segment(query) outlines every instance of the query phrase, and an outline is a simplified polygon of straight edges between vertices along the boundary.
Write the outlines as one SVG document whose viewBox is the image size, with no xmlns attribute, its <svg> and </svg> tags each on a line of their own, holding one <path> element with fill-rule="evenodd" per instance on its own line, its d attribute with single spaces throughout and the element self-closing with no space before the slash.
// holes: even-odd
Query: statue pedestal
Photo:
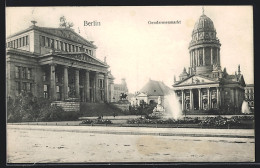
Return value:
<svg viewBox="0 0 260 168">
<path fill-rule="evenodd" d="M 150 115 L 155 116 L 163 116 L 165 111 L 165 109 L 163 108 L 164 107 L 159 104 L 153 109 L 153 113 Z"/>
</svg>

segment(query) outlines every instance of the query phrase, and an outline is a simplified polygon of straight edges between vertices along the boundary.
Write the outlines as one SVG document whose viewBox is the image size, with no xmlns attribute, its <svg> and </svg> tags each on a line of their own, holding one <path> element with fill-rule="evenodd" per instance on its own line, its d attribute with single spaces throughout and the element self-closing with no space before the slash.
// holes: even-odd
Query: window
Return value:
<svg viewBox="0 0 260 168">
<path fill-rule="evenodd" d="M 18 48 L 18 38 L 16 41 L 16 47 L 14 48 Z"/>
<path fill-rule="evenodd" d="M 58 86 L 56 86 L 56 92 L 59 93 L 60 91 L 60 87 Z"/>
<path fill-rule="evenodd" d="M 19 38 L 18 47 L 18 48 L 21 47 L 21 38 Z"/>
<path fill-rule="evenodd" d="M 46 85 L 44 85 L 44 98 L 48 98 L 48 86 Z"/>
<path fill-rule="evenodd" d="M 47 47 L 50 47 L 50 38 L 47 37 L 46 40 L 47 38 Z"/>
<path fill-rule="evenodd" d="M 72 45 L 72 52 L 75 52 L 75 47 L 76 46 Z"/>
<path fill-rule="evenodd" d="M 86 53 L 88 53 L 88 49 L 86 49 Z"/>
<path fill-rule="evenodd" d="M 25 46 L 25 37 L 23 37 L 22 40 L 22 46 Z"/>
<path fill-rule="evenodd" d="M 89 50 L 89 54 L 92 55 L 92 50 Z"/>
<path fill-rule="evenodd" d="M 30 83 L 26 83 L 27 87 L 26 90 L 29 92 L 31 92 L 32 86 L 31 88 L 32 84 Z"/>
<path fill-rule="evenodd" d="M 60 100 L 61 99 L 60 86 L 56 86 L 56 90 L 57 100 Z"/>
<path fill-rule="evenodd" d="M 58 75 L 56 73 L 55 78 L 56 83 L 60 82 L 59 81 Z"/>
<path fill-rule="evenodd" d="M 32 79 L 32 68 L 28 68 L 27 75 L 27 79 Z"/>
<path fill-rule="evenodd" d="M 26 91 L 27 87 L 27 83 L 25 82 L 23 82 L 22 85 L 22 91 Z"/>
<path fill-rule="evenodd" d="M 50 39 L 50 47 L 53 48 L 54 48 L 54 39 Z"/>
<path fill-rule="evenodd" d="M 69 52 L 71 52 L 71 44 L 69 44 Z"/>
<path fill-rule="evenodd" d="M 76 46 L 76 52 L 78 52 L 78 46 Z"/>
<path fill-rule="evenodd" d="M 60 49 L 59 45 L 59 41 L 57 39 L 56 41 L 56 49 L 60 50 L 58 49 Z"/>
<path fill-rule="evenodd" d="M 20 94 L 21 91 L 20 82 L 16 82 L 16 91 L 15 89 L 16 95 Z"/>
<path fill-rule="evenodd" d="M 46 81 L 46 72 L 43 72 L 43 81 Z"/>
<path fill-rule="evenodd" d="M 24 67 L 22 67 L 22 78 L 25 79 L 26 77 L 26 68 Z"/>
<path fill-rule="evenodd" d="M 67 52 L 68 51 L 67 44 L 68 43 L 64 43 L 65 45 L 65 51 Z"/>
<path fill-rule="evenodd" d="M 60 40 L 60 48 L 63 52 L 64 50 L 63 42 L 61 42 Z"/>
<path fill-rule="evenodd" d="M 10 46 L 11 47 L 13 48 L 13 41 L 9 42 L 11 43 Z"/>
<path fill-rule="evenodd" d="M 16 66 L 15 69 L 15 77 L 18 78 L 20 77 L 20 67 Z"/>
<path fill-rule="evenodd" d="M 25 41 L 26 41 L 26 45 L 30 45 L 29 44 L 28 36 L 26 36 Z"/>
<path fill-rule="evenodd" d="M 44 48 L 45 44 L 45 36 L 41 36 L 41 46 L 43 46 Z"/>
</svg>

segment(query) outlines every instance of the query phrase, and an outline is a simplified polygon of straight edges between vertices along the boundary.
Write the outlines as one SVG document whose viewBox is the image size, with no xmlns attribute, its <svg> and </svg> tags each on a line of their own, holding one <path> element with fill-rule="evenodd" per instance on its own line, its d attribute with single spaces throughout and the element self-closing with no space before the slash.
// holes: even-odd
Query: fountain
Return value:
<svg viewBox="0 0 260 168">
<path fill-rule="evenodd" d="M 150 115 L 155 116 L 162 117 L 164 115 L 165 109 L 164 108 L 161 104 L 161 98 L 159 95 L 158 99 L 158 103 L 157 106 L 153 109 L 153 113 Z"/>
<path fill-rule="evenodd" d="M 241 111 L 243 114 L 247 114 L 251 113 L 250 109 L 249 108 L 248 103 L 245 101 L 243 101 Z"/>
<path fill-rule="evenodd" d="M 182 113 L 181 107 L 179 101 L 178 103 L 178 99 L 175 94 L 171 94 L 167 96 L 165 96 L 165 104 L 164 102 L 165 107 L 164 108 L 161 104 L 161 99 L 160 95 L 158 98 L 158 102 L 157 106 L 153 109 L 153 113 L 150 115 L 155 116 L 162 118 L 172 118 L 176 120 L 179 119 L 183 118 Z"/>
<path fill-rule="evenodd" d="M 173 118 L 175 120 L 184 118 L 183 117 L 181 107 L 181 106 L 176 95 L 175 94 L 171 94 L 167 96 L 166 96 L 165 100 L 165 104 L 167 108 L 166 111 L 166 117 L 169 118 Z"/>
</svg>

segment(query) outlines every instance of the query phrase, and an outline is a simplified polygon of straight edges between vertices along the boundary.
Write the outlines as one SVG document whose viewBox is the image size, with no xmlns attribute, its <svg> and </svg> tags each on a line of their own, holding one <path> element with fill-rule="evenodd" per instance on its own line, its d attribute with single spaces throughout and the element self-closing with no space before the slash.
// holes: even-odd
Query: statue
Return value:
<svg viewBox="0 0 260 168">
<path fill-rule="evenodd" d="M 125 100 L 127 98 L 127 94 L 123 93 L 121 93 L 120 100 Z"/>
<path fill-rule="evenodd" d="M 163 114 L 164 111 L 165 113 L 165 110 L 163 106 L 161 105 L 162 101 L 161 103 L 161 98 L 159 95 L 158 100 L 158 104 L 157 105 L 153 110 L 152 116 L 153 115 L 158 116 L 162 116 Z"/>
<path fill-rule="evenodd" d="M 161 105 L 161 97 L 159 95 L 158 100 L 158 105 Z"/>
</svg>

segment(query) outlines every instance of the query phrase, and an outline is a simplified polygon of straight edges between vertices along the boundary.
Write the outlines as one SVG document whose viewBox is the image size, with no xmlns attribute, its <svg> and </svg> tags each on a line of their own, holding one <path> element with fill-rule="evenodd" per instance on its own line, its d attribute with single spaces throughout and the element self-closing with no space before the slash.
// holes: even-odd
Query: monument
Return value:
<svg viewBox="0 0 260 168">
<path fill-rule="evenodd" d="M 165 112 L 165 108 L 161 105 L 161 98 L 159 95 L 158 100 L 158 104 L 157 105 L 153 110 L 153 114 L 152 112 L 151 116 L 155 116 L 162 117 L 163 116 Z"/>
</svg>

